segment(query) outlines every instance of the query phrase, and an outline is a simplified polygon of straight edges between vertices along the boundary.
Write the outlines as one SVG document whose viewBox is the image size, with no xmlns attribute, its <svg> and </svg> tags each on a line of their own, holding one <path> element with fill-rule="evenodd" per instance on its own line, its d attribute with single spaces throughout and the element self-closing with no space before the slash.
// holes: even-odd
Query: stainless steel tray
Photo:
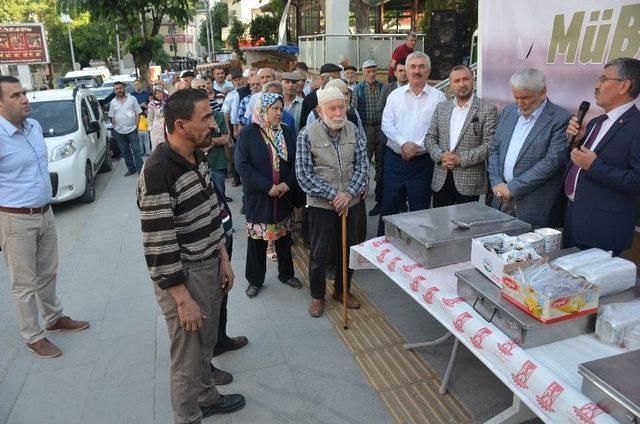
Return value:
<svg viewBox="0 0 640 424">
<path fill-rule="evenodd" d="M 640 350 L 637 350 L 581 364 L 578 368 L 583 377 L 582 392 L 593 401 L 619 421 L 628 424 L 640 422 L 640 379 L 638 379 L 638 364 L 640 364 Z"/>
<path fill-rule="evenodd" d="M 550 324 L 540 322 L 506 300 L 502 298 L 500 289 L 490 280 L 476 269 L 475 268 L 454 272 L 458 278 L 457 287 L 458 295 L 473 306 L 475 310 L 489 322 L 493 323 L 520 346 L 525 349 L 584 334 L 594 332 L 597 313 L 595 313 Z M 600 304 L 627 301 L 640 296 L 640 286 L 636 285 L 636 287 L 614 295 L 600 298 Z"/>
<path fill-rule="evenodd" d="M 471 239 L 498 233 L 505 233 L 511 235 L 518 235 L 529 231 L 531 227 L 528 223 L 523 222 L 495 209 L 476 202 L 418 211 L 383 217 L 385 224 L 385 234 L 394 246 L 426 268 L 433 268 L 470 260 Z M 467 229 L 461 229 L 450 221 L 453 219 L 468 223 L 475 222 L 496 221 L 489 223 L 474 225 Z"/>
</svg>

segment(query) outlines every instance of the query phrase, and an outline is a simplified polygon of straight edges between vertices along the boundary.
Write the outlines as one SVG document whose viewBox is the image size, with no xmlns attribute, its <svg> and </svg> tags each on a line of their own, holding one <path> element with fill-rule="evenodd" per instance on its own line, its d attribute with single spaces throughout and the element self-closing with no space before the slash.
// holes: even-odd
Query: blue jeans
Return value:
<svg viewBox="0 0 640 424">
<path fill-rule="evenodd" d="M 222 196 L 226 196 L 225 187 L 225 179 L 227 175 L 227 170 L 225 169 L 221 169 L 219 170 L 211 170 L 211 177 L 213 182 L 218 190 L 222 195 Z"/>
<path fill-rule="evenodd" d="M 140 147 L 138 135 L 138 131 L 135 130 L 127 134 L 121 134 L 114 130 L 113 133 L 114 137 L 118 143 L 121 153 L 127 167 L 130 172 L 141 172 L 143 162 L 140 153 Z"/>
<path fill-rule="evenodd" d="M 149 155 L 151 152 L 152 148 L 149 131 L 142 131 L 138 130 L 139 146 L 141 156 L 142 155 Z"/>
<path fill-rule="evenodd" d="M 425 154 L 417 157 L 408 162 L 403 160 L 402 157 L 389 148 L 385 148 L 383 163 L 383 190 L 381 211 L 378 228 L 378 236 L 384 235 L 384 222 L 382 217 L 399 213 L 401 205 L 408 201 L 409 205 L 409 211 L 416 211 L 426 209 L 430 207 L 432 191 L 431 184 L 434 164 L 429 155 Z"/>
</svg>

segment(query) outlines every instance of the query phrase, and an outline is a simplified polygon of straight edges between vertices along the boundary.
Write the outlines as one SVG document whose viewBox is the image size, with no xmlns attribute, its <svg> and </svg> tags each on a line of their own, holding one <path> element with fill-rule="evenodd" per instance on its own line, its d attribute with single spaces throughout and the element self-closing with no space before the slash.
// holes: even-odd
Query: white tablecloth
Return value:
<svg viewBox="0 0 640 424">
<path fill-rule="evenodd" d="M 455 271 L 473 267 L 469 262 L 461 263 L 429 270 L 425 269 L 391 245 L 383 236 L 352 247 L 350 255 L 350 266 L 354 269 L 380 269 L 452 333 L 470 350 L 539 417 L 546 422 L 588 424 L 617 422 L 579 391 L 579 384 L 573 374 L 577 374 L 577 365 L 572 364 L 579 355 L 560 361 L 556 360 L 557 352 L 578 347 L 583 342 L 587 342 L 587 352 L 593 359 L 617 353 L 616 348 L 610 349 L 589 336 L 582 336 L 529 350 L 521 349 L 499 329 L 484 319 L 457 294 Z M 594 344 L 603 345 L 596 351 L 592 350 Z M 563 369 L 568 366 L 574 369 Z"/>
</svg>

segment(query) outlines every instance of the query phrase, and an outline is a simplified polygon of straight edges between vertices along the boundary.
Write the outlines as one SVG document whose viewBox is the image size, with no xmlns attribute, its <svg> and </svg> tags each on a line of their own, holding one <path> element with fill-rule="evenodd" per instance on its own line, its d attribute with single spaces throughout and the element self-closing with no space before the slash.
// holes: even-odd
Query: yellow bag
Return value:
<svg viewBox="0 0 640 424">
<path fill-rule="evenodd" d="M 141 131 L 148 131 L 148 121 L 146 116 L 141 114 L 139 118 L 138 126 L 138 130 Z"/>
</svg>

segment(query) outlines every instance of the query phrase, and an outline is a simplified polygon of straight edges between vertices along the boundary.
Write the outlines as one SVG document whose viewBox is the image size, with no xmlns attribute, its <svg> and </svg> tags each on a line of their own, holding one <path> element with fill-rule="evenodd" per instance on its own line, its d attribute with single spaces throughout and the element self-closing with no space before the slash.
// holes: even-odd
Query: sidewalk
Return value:
<svg viewBox="0 0 640 424">
<path fill-rule="evenodd" d="M 66 313 L 75 318 L 91 320 L 91 329 L 74 334 L 54 334 L 51 338 L 65 353 L 57 359 L 42 359 L 29 352 L 14 331 L 12 340 L 0 340 L 0 343 L 16 343 L 17 352 L 7 365 L 5 378 L 0 381 L 0 423 L 22 424 L 29 423 L 65 424 L 84 423 L 172 423 L 168 376 L 169 362 L 168 338 L 164 320 L 157 306 L 142 254 L 140 226 L 135 200 L 136 178 L 123 178 L 124 168 L 120 163 L 108 184 L 80 229 L 70 224 L 80 234 L 61 259 L 58 289 Z M 229 298 L 229 335 L 248 335 L 249 345 L 242 350 L 227 353 L 214 360 L 215 365 L 234 374 L 234 382 L 220 388 L 221 393 L 240 392 L 247 397 L 247 407 L 233 414 L 209 418 L 203 422 L 230 423 L 385 423 L 393 421 L 328 318 L 312 319 L 307 312 L 309 298 L 308 287 L 296 290 L 277 282 L 275 264 L 268 265 L 267 284 L 256 299 L 245 297 L 244 258 L 246 235 L 239 210 L 240 190 L 234 189 L 227 194 L 236 199 L 231 204 L 235 220 L 234 257 L 232 261 L 237 280 Z M 10 308 L 8 284 L 1 284 L 3 304 Z M 3 260 L 0 264 L 0 277 L 6 281 L 6 266 Z M 70 209 L 61 209 L 58 214 L 72 213 Z"/>
</svg>

